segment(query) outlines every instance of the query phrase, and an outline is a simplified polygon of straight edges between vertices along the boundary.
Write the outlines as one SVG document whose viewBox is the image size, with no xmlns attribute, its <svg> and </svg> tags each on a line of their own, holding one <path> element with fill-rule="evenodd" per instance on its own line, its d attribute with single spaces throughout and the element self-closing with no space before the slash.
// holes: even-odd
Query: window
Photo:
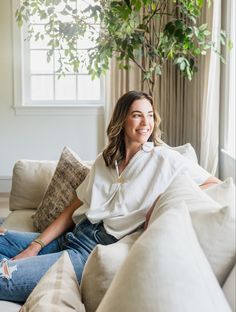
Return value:
<svg viewBox="0 0 236 312">
<path fill-rule="evenodd" d="M 226 134 L 225 148 L 234 159 L 236 158 L 235 143 L 236 138 L 235 131 L 236 131 L 235 126 L 235 116 L 236 112 L 235 109 L 236 101 L 235 90 L 236 72 L 235 74 L 236 66 L 236 33 L 235 29 L 236 25 L 235 21 L 236 17 L 236 13 L 235 15 L 236 10 L 235 1 L 231 1 L 232 3 L 230 23 L 230 35 L 233 41 L 233 48 L 231 52 L 228 57 L 228 112 L 227 116 L 228 121 L 227 125 Z"/>
<path fill-rule="evenodd" d="M 226 53 L 226 65 L 222 66 L 224 76 L 221 82 L 223 91 L 223 96 L 222 100 L 223 108 L 224 119 L 223 124 L 223 132 L 224 132 L 222 145 L 225 151 L 231 156 L 235 159 L 236 158 L 235 151 L 235 112 L 235 105 L 236 101 L 235 90 L 235 82 L 236 76 L 235 72 L 236 64 L 235 57 L 236 59 L 236 33 L 235 29 L 236 25 L 235 21 L 236 17 L 235 14 L 236 10 L 235 5 L 235 1 L 230 1 L 225 11 L 223 9 L 223 13 L 225 16 L 226 23 L 225 27 L 230 37 L 233 42 L 233 47 L 231 51 L 227 50 Z"/>
<path fill-rule="evenodd" d="M 47 52 L 49 51 L 48 40 L 46 36 L 37 40 L 24 40 L 28 37 L 26 25 L 19 29 L 14 19 L 14 57 L 17 70 L 20 72 L 15 73 L 15 106 L 18 111 L 22 111 L 22 108 L 55 108 L 70 107 L 74 108 L 78 107 L 97 108 L 104 106 L 104 79 L 100 78 L 92 80 L 86 69 L 86 66 L 80 66 L 79 70 L 76 74 L 69 65 L 63 76 L 59 77 L 58 71 L 60 64 L 58 55 L 62 55 L 66 51 L 60 48 L 55 48 L 49 62 L 47 60 Z M 77 41 L 77 54 L 86 60 L 87 53 L 87 49 L 91 47 L 91 42 L 87 34 L 83 39 Z M 36 32 L 42 31 L 44 25 L 37 15 L 30 18 L 30 23 Z M 73 5 L 75 9 L 83 9 L 84 1 L 80 0 L 75 1 L 71 0 L 69 5 Z M 62 12 L 64 4 L 63 2 L 55 6 L 56 12 Z M 20 1 L 13 0 L 13 13 L 14 15 Z M 69 16 L 58 13 L 61 21 L 68 21 Z M 99 24 L 93 24 L 94 28 L 99 32 Z"/>
<path fill-rule="evenodd" d="M 235 142 L 236 138 L 235 133 L 235 104 L 236 106 L 235 86 L 236 72 L 235 74 L 236 62 L 236 34 L 235 29 L 236 25 L 235 23 L 236 15 L 235 1 L 230 1 L 226 3 L 222 4 L 222 28 L 226 29 L 228 34 L 233 42 L 233 47 L 231 51 L 227 50 L 225 52 L 226 64 L 221 66 L 221 119 L 220 136 L 221 140 L 220 145 L 220 178 L 223 179 L 228 176 L 232 176 L 235 182 L 235 171 L 236 159 Z"/>
</svg>

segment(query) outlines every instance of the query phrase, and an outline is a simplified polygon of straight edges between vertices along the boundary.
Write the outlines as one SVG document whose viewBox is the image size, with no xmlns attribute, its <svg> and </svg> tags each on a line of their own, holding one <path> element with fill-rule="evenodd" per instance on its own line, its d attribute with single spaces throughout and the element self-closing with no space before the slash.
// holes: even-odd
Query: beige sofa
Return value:
<svg viewBox="0 0 236 312">
<path fill-rule="evenodd" d="M 150 222 L 150 226 L 144 233 L 141 231 L 126 237 L 116 244 L 109 246 L 98 246 L 90 256 L 84 272 L 81 286 L 79 290 L 85 307 L 76 309 L 62 309 L 57 311 L 81 311 L 85 308 L 89 312 L 97 310 L 98 312 L 115 311 L 131 312 L 135 311 L 176 312 L 195 311 L 220 312 L 235 311 L 235 250 L 232 246 L 232 241 L 228 243 L 220 242 L 218 246 L 225 246 L 220 260 L 215 261 L 219 249 L 211 251 L 213 239 L 209 239 L 209 233 L 215 236 L 216 241 L 219 234 L 219 242 L 221 237 L 213 223 L 212 232 L 208 232 L 210 222 L 216 217 L 216 223 L 219 224 L 219 218 L 226 209 L 226 205 L 230 205 L 230 225 L 221 223 L 224 228 L 219 230 L 226 238 L 235 228 L 235 206 L 232 202 L 232 179 L 220 188 L 207 194 L 197 189 L 192 184 L 191 197 L 189 190 L 185 192 L 190 197 L 185 200 L 184 190 L 188 189 L 191 182 L 187 181 L 186 185 L 179 189 L 180 181 L 176 181 L 171 190 L 165 194 Z M 16 163 L 13 171 L 12 186 L 10 197 L 10 213 L 3 225 L 5 228 L 23 231 L 35 231 L 31 217 L 35 212 L 41 201 L 56 168 L 57 161 L 43 161 L 21 160 Z M 19 311 L 21 305 L 9 302 L 0 301 L 0 310 L 6 312 Z M 181 199 L 181 195 L 184 201 L 177 201 L 181 207 L 176 210 L 176 198 Z M 205 209 L 204 214 L 199 213 L 199 202 Z M 226 200 L 219 199 L 220 193 L 225 194 L 227 188 Z M 186 206 L 190 210 L 191 220 L 186 213 Z M 214 200 L 218 201 L 216 205 L 211 202 L 216 193 L 218 194 Z M 210 220 L 205 211 L 211 214 Z M 44 311 L 39 309 L 32 309 L 32 311 Z M 179 196 L 172 196 L 178 191 Z M 178 209 L 180 215 L 176 214 Z M 197 267 L 192 269 L 191 265 Z M 232 229 L 232 219 L 234 224 Z M 228 214 L 224 219 L 228 218 Z M 51 311 L 48 307 L 47 311 Z"/>
</svg>

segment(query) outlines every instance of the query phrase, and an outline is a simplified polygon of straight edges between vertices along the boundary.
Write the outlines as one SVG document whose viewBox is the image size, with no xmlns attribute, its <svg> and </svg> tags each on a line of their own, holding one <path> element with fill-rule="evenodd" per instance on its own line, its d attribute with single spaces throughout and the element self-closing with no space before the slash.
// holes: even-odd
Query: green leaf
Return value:
<svg viewBox="0 0 236 312">
<path fill-rule="evenodd" d="M 227 46 L 230 51 L 233 47 L 233 42 L 229 39 L 227 42 Z"/>
<path fill-rule="evenodd" d="M 164 29 L 164 31 L 169 33 L 170 35 L 174 34 L 175 30 L 175 26 L 172 22 L 168 22 L 170 23 L 167 23 Z"/>
<path fill-rule="evenodd" d="M 179 57 L 175 60 L 175 64 L 180 64 L 186 59 L 183 57 Z"/>
<path fill-rule="evenodd" d="M 194 54 L 196 55 L 200 55 L 202 51 L 201 50 L 200 48 L 196 48 L 195 50 L 194 48 Z"/>
<path fill-rule="evenodd" d="M 212 0 L 207 0 L 208 5 L 208 9 L 211 5 L 212 3 Z"/>
<path fill-rule="evenodd" d="M 153 12 L 156 10 L 157 6 L 157 4 L 153 2 L 151 5 L 151 8 Z"/>
<path fill-rule="evenodd" d="M 168 52 L 167 57 L 169 59 L 173 59 L 174 53 L 173 49 L 172 49 Z"/>
<path fill-rule="evenodd" d="M 210 34 L 212 33 L 208 30 L 206 30 L 202 33 L 206 36 L 212 35 Z"/>
<path fill-rule="evenodd" d="M 192 80 L 192 73 L 189 67 L 187 65 L 186 70 L 187 76 L 190 81 Z"/>
<path fill-rule="evenodd" d="M 180 63 L 180 70 L 183 71 L 184 71 L 186 67 L 186 63 L 183 61 L 184 62 Z"/>
<path fill-rule="evenodd" d="M 155 74 L 158 75 L 162 75 L 162 69 L 160 65 L 157 65 L 155 70 Z"/>
<path fill-rule="evenodd" d="M 49 53 L 47 53 L 47 62 L 49 63 L 51 59 L 51 57 Z"/>
<path fill-rule="evenodd" d="M 199 26 L 199 31 L 203 31 L 207 29 L 208 25 L 209 24 L 203 24 Z"/>
<path fill-rule="evenodd" d="M 196 0 L 197 5 L 201 8 L 203 7 L 203 2 L 204 4 L 203 0 Z"/>
</svg>

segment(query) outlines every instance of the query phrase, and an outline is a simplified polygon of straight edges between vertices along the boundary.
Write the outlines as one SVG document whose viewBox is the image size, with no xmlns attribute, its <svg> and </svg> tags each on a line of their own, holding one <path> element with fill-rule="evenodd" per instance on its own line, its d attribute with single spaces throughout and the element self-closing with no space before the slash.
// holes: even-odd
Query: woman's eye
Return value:
<svg viewBox="0 0 236 312">
<path fill-rule="evenodd" d="M 134 119 L 135 118 L 137 118 L 141 117 L 141 114 L 133 114 Z"/>
</svg>

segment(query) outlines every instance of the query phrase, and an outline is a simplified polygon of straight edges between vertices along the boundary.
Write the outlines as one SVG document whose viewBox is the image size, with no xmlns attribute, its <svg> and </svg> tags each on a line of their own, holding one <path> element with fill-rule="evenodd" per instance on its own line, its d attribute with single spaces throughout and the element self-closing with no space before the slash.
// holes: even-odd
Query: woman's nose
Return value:
<svg viewBox="0 0 236 312">
<path fill-rule="evenodd" d="M 142 120 L 142 124 L 145 125 L 149 124 L 148 123 L 148 120 L 146 116 L 143 116 Z"/>
</svg>

